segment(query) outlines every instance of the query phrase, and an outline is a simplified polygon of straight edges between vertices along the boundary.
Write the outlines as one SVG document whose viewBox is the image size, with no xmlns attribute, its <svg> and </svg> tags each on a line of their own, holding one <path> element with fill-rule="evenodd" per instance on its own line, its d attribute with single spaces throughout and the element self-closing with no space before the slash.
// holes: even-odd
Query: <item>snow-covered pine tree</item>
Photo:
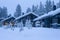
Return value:
<svg viewBox="0 0 60 40">
<path fill-rule="evenodd" d="M 33 11 L 36 15 L 38 12 L 38 5 L 36 6 L 32 5 L 32 13 Z"/>
<path fill-rule="evenodd" d="M 16 12 L 14 14 L 15 17 L 17 17 L 21 16 L 21 7 L 18 3 L 16 10 Z"/>
<path fill-rule="evenodd" d="M 26 13 L 27 13 L 31 12 L 31 8 L 27 8 Z"/>
<path fill-rule="evenodd" d="M 29 23 L 28 28 L 28 29 L 32 28 L 32 25 L 31 20 L 28 20 L 28 25 Z"/>
<path fill-rule="evenodd" d="M 57 8 L 60 8 L 60 0 L 59 1 L 57 4 Z"/>
<path fill-rule="evenodd" d="M 26 20 L 25 28 L 26 26 L 29 30 L 32 26 L 32 24 L 30 20 Z"/>
<path fill-rule="evenodd" d="M 5 18 L 9 17 L 8 16 L 7 11 L 7 7 L 3 7 L 2 10 L 2 16 Z"/>
<path fill-rule="evenodd" d="M 52 9 L 52 5 L 51 0 L 47 0 L 45 6 L 46 13 L 50 12 Z"/>
<path fill-rule="evenodd" d="M 8 16 L 7 11 L 7 7 L 6 7 L 1 8 L 0 6 L 0 18 L 7 18 Z"/>
<path fill-rule="evenodd" d="M 24 26 L 23 25 L 22 20 L 20 23 L 20 31 L 22 31 Z"/>
<path fill-rule="evenodd" d="M 2 13 L 2 8 L 0 6 L 0 18 L 3 16 L 1 15 Z"/>
<path fill-rule="evenodd" d="M 54 3 L 56 2 L 52 1 L 52 9 L 53 11 L 53 6 L 56 4 Z"/>
<path fill-rule="evenodd" d="M 32 12 L 35 12 L 36 10 L 35 6 L 33 4 L 32 6 Z"/>
<path fill-rule="evenodd" d="M 39 13 L 39 15 L 43 15 L 45 13 L 45 9 L 41 1 L 40 4 L 38 11 Z"/>
</svg>

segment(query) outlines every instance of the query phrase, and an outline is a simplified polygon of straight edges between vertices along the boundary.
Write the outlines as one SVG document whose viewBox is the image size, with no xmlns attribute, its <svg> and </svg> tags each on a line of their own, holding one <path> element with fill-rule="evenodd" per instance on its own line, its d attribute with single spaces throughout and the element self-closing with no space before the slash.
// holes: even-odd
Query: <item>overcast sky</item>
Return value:
<svg viewBox="0 0 60 40">
<path fill-rule="evenodd" d="M 42 2 L 44 5 L 46 0 L 4 0 L 0 0 L 0 6 L 3 7 L 1 6 L 6 6 L 8 10 L 9 15 L 11 13 L 12 15 L 15 11 L 17 4 L 20 4 L 22 8 L 22 11 L 25 12 L 27 8 L 32 6 L 34 4 L 35 5 L 39 5 L 40 1 L 42 1 Z M 56 4 L 59 0 L 54 0 Z"/>
</svg>

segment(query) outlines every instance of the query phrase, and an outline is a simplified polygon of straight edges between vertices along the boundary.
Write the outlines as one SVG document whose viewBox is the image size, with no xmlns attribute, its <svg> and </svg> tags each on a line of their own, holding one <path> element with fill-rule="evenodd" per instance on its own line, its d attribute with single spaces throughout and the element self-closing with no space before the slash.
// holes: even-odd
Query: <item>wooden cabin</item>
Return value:
<svg viewBox="0 0 60 40">
<path fill-rule="evenodd" d="M 9 25 L 13 26 L 15 22 L 14 23 L 15 18 L 13 17 L 9 17 L 3 20 L 2 21 L 2 25 L 4 26 L 7 25 L 5 26 Z"/>
<path fill-rule="evenodd" d="M 40 16 L 37 18 L 33 20 L 35 24 L 35 27 L 46 27 L 47 26 L 49 22 L 47 21 L 51 18 L 48 18 L 49 15 L 47 14 L 43 14 L 45 15 Z"/>
<path fill-rule="evenodd" d="M 16 19 L 17 24 L 21 25 L 20 24 L 23 24 L 23 26 L 25 27 L 26 25 L 29 26 L 29 25 L 32 25 L 32 26 L 35 25 L 33 24 L 33 20 L 39 16 L 34 13 L 31 12 L 30 13 L 27 13 L 17 18 Z M 21 23 L 19 24 L 19 23 Z M 30 23 L 30 24 L 29 24 Z"/>
<path fill-rule="evenodd" d="M 34 18 L 35 26 L 37 26 L 40 25 L 38 26 L 40 27 L 51 27 L 56 28 L 60 28 L 60 8 L 59 8 L 55 10 L 50 12 L 47 14 L 45 14 L 35 19 Z M 39 21 L 39 23 L 37 23 L 39 25 L 35 25 L 37 24 L 36 23 L 37 21 Z"/>
</svg>

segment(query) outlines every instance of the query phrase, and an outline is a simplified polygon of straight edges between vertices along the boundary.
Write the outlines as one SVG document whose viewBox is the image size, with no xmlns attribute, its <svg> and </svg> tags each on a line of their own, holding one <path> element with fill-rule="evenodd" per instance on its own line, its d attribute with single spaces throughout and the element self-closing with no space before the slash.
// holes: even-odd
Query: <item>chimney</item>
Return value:
<svg viewBox="0 0 60 40">
<path fill-rule="evenodd" d="M 53 6 L 53 11 L 56 10 L 56 5 Z"/>
<path fill-rule="evenodd" d="M 23 11 L 21 15 L 24 15 L 24 13 Z"/>
</svg>

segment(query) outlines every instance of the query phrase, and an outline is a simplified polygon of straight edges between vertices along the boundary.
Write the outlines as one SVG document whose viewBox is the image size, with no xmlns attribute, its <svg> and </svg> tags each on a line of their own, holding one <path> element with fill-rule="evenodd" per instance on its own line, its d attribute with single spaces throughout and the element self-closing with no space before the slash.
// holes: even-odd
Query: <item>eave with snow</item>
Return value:
<svg viewBox="0 0 60 40">
<path fill-rule="evenodd" d="M 32 15 L 36 17 L 38 17 L 38 15 L 32 12 L 28 12 L 30 13 L 27 13 L 15 19 L 17 20 L 21 19 L 27 16 L 32 16 Z"/>
<path fill-rule="evenodd" d="M 39 24 L 43 24 L 43 25 L 49 27 L 47 26 L 52 27 L 54 24 L 55 26 L 54 27 L 60 26 L 60 20 L 59 22 L 60 18 L 60 8 L 59 8 L 55 10 L 47 13 L 48 14 L 45 14 L 33 20 L 35 22 L 39 21 L 41 23 Z M 41 25 L 40 25 L 40 26 L 41 26 Z"/>
<path fill-rule="evenodd" d="M 35 21 L 43 19 L 54 16 L 55 15 L 60 14 L 60 8 L 59 8 L 54 11 L 49 12 L 33 20 Z"/>
</svg>

